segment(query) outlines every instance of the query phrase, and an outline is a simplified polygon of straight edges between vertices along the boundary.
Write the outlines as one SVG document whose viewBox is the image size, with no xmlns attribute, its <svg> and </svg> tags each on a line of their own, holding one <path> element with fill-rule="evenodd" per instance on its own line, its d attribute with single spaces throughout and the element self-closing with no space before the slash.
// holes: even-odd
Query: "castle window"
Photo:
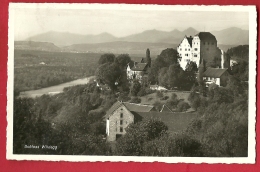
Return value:
<svg viewBox="0 0 260 172">
<path fill-rule="evenodd" d="M 120 118 L 123 118 L 123 113 L 120 113 Z"/>
<path fill-rule="evenodd" d="M 123 120 L 120 120 L 120 125 L 123 125 Z"/>
<path fill-rule="evenodd" d="M 187 49 L 184 50 L 187 51 Z"/>
<path fill-rule="evenodd" d="M 197 54 L 194 54 L 194 57 L 197 57 Z"/>
<path fill-rule="evenodd" d="M 190 51 L 190 49 L 187 50 Z"/>
<path fill-rule="evenodd" d="M 195 48 L 194 50 L 197 51 L 199 49 Z"/>
<path fill-rule="evenodd" d="M 182 51 L 181 47 L 180 50 L 181 51 Z"/>
<path fill-rule="evenodd" d="M 120 127 L 120 132 L 123 132 L 123 127 Z"/>
</svg>

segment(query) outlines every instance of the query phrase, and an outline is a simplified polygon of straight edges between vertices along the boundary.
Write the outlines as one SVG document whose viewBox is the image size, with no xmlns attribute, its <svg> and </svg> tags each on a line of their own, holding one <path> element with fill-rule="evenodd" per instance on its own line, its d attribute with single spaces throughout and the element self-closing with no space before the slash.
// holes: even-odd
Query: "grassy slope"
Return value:
<svg viewBox="0 0 260 172">
<path fill-rule="evenodd" d="M 151 104 L 151 105 L 155 103 L 157 100 L 163 103 L 164 103 L 168 100 L 159 100 L 161 99 L 157 98 L 156 93 L 153 93 L 142 97 L 140 97 L 141 99 L 141 104 Z M 172 94 L 173 93 L 174 93 L 179 97 L 177 98 L 182 99 L 187 102 L 188 102 L 188 99 L 189 93 L 178 92 L 172 92 L 168 91 L 170 92 L 165 92 L 164 93 L 163 92 L 164 96 L 168 96 L 170 98 Z"/>
</svg>

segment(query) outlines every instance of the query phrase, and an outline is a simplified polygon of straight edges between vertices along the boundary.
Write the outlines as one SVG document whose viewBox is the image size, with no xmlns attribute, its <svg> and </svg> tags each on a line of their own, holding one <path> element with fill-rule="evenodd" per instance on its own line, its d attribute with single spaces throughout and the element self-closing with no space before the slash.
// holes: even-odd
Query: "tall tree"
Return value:
<svg viewBox="0 0 260 172">
<path fill-rule="evenodd" d="M 102 55 L 101 56 L 99 60 L 98 63 L 100 65 L 107 63 L 113 63 L 115 59 L 115 55 L 111 53 L 107 53 Z"/>
<path fill-rule="evenodd" d="M 150 50 L 148 48 L 146 51 L 146 61 L 148 65 L 148 67 L 151 67 L 151 63 Z"/>
</svg>

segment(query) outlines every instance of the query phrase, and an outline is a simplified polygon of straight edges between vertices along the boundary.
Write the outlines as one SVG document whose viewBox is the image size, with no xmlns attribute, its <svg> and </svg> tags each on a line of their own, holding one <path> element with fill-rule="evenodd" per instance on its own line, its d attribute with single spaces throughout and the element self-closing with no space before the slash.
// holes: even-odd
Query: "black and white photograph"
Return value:
<svg viewBox="0 0 260 172">
<path fill-rule="evenodd" d="M 9 3 L 8 59 L 7 118 L 8 122 L 7 133 L 7 159 L 22 160 L 71 161 L 154 162 L 179 163 L 255 163 L 256 152 L 255 147 L 256 87 L 256 8 L 252 6 L 206 6 L 106 4 L 73 4 Z"/>
</svg>

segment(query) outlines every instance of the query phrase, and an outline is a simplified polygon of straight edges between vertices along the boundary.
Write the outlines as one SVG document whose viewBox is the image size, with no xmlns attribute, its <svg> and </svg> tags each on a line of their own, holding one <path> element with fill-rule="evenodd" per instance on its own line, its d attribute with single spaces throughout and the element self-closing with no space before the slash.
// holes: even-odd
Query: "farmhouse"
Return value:
<svg viewBox="0 0 260 172">
<path fill-rule="evenodd" d="M 141 118 L 139 118 L 133 114 L 136 114 L 133 112 L 146 112 L 155 111 L 155 109 L 153 106 L 137 104 L 124 102 L 116 102 L 107 112 L 105 118 L 106 116 L 106 128 L 107 140 L 110 141 L 114 141 L 118 138 L 125 134 L 125 128 L 130 124 L 134 122 L 136 122 Z"/>
<path fill-rule="evenodd" d="M 203 80 L 205 81 L 207 88 L 210 84 L 214 83 L 219 86 L 226 86 L 229 75 L 228 71 L 227 70 L 227 69 L 211 68 L 207 68 L 207 69 L 203 74 Z"/>
<path fill-rule="evenodd" d="M 217 46 L 217 40 L 215 36 L 209 32 L 201 32 L 192 37 L 187 37 L 186 35 L 180 44 L 177 48 L 177 51 L 180 57 L 179 62 L 180 66 L 185 70 L 187 63 L 191 61 L 195 62 L 198 67 L 203 58 L 205 63 L 214 61 L 217 65 L 218 66 L 222 68 L 229 67 L 229 61 L 222 50 L 220 50 Z"/>
<path fill-rule="evenodd" d="M 146 119 L 152 119 L 150 118 L 158 119 L 165 123 L 168 127 L 170 132 L 174 133 L 179 131 L 185 129 L 188 125 L 194 118 L 195 116 L 197 116 L 192 113 L 173 113 L 166 105 L 162 108 L 161 112 L 157 112 L 153 106 L 137 104 L 132 103 L 120 102 L 116 102 L 107 112 L 105 116 L 106 120 L 106 127 L 107 141 L 115 141 L 126 133 L 125 129 L 129 126 L 129 124 L 138 122 L 139 121 Z"/>
</svg>

